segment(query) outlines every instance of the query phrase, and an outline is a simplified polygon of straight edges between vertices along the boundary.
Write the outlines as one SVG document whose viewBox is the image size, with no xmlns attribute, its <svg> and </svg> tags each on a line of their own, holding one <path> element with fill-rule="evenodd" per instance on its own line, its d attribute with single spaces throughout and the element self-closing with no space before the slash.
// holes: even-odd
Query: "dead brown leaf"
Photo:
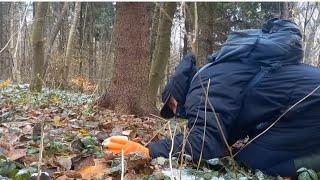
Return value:
<svg viewBox="0 0 320 180">
<path fill-rule="evenodd" d="M 89 166 L 93 166 L 95 165 L 94 158 L 93 156 L 89 156 L 87 157 L 77 157 L 73 158 L 73 163 L 75 171 L 76 170 L 80 170 L 82 168 Z"/>
<path fill-rule="evenodd" d="M 107 175 L 111 173 L 110 169 L 107 165 L 104 159 L 95 159 L 95 165 L 93 166 L 89 166 L 82 168 L 78 171 L 82 176 L 83 179 L 102 179 Z"/>
<path fill-rule="evenodd" d="M 75 171 L 72 170 L 68 171 L 67 171 L 56 173 L 57 176 L 59 173 L 59 177 L 55 178 L 57 180 L 71 180 L 78 179 L 82 179 L 82 178 L 81 174 Z"/>
<path fill-rule="evenodd" d="M 106 151 L 105 154 L 104 159 L 107 161 L 114 160 L 117 156 L 112 153 L 108 151 Z"/>
<path fill-rule="evenodd" d="M 62 156 L 60 157 L 56 157 L 56 160 L 59 165 L 65 170 L 70 170 L 72 166 L 72 164 L 71 157 Z"/>
<path fill-rule="evenodd" d="M 8 157 L 12 160 L 13 160 L 13 161 L 21 158 L 25 156 L 26 156 L 27 152 L 27 150 L 25 149 L 13 149 L 9 151 L 8 151 L 6 155 Z"/>
<path fill-rule="evenodd" d="M 23 157 L 22 156 L 21 161 L 27 164 L 30 164 L 39 160 L 37 158 L 35 155 L 27 155 Z"/>
</svg>

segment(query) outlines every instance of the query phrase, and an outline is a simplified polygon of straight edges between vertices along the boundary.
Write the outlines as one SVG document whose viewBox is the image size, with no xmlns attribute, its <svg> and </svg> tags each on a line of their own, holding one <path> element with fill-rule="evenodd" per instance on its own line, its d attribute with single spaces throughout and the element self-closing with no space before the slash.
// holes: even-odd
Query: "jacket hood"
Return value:
<svg viewBox="0 0 320 180">
<path fill-rule="evenodd" d="M 276 18 L 268 20 L 264 23 L 261 29 L 249 29 L 232 32 L 228 35 L 227 41 L 224 43 L 221 49 L 217 54 L 215 61 L 215 63 L 230 61 L 238 61 L 240 60 L 246 63 L 254 64 L 262 66 L 268 66 L 281 65 L 296 64 L 300 63 L 303 57 L 302 38 L 299 28 L 295 23 L 288 20 L 283 20 Z"/>
</svg>

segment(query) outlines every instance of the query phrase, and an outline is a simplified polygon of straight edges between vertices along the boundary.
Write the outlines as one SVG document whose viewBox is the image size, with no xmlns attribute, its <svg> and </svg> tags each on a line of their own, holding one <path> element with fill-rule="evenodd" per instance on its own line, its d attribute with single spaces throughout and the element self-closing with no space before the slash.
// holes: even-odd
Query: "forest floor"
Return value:
<svg viewBox="0 0 320 180">
<path fill-rule="evenodd" d="M 279 177 L 268 177 L 259 171 L 253 172 L 246 168 L 232 165 L 230 158 L 218 159 L 203 161 L 200 165 L 194 164 L 186 158 L 182 165 L 176 158 L 172 158 L 172 170 L 168 159 L 160 158 L 149 160 L 137 154 L 132 154 L 122 160 L 122 157 L 107 153 L 102 145 L 103 140 L 113 135 L 126 135 L 131 139 L 144 145 L 164 137 L 169 136 L 167 127 L 170 123 L 155 117 L 136 117 L 132 115 L 119 115 L 110 110 L 102 109 L 94 105 L 96 99 L 94 95 L 75 93 L 58 90 L 44 90 L 40 93 L 33 93 L 28 90 L 28 85 L 15 85 L 3 80 L 0 84 L 0 179 L 28 179 L 38 171 L 40 163 L 42 172 L 46 172 L 53 179 L 120 179 L 123 172 L 124 179 L 169 179 L 173 177 L 179 179 L 283 179 Z"/>
</svg>

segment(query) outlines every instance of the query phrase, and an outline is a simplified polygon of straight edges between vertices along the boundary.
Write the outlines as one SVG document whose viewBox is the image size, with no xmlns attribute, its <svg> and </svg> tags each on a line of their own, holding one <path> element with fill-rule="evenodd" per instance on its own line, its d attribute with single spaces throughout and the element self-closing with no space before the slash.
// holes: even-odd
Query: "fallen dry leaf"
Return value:
<svg viewBox="0 0 320 180">
<path fill-rule="evenodd" d="M 25 164 L 30 164 L 39 160 L 38 159 L 35 155 L 27 155 L 23 157 L 22 156 L 21 161 L 27 163 Z"/>
<path fill-rule="evenodd" d="M 62 125 L 61 119 L 60 116 L 54 116 L 53 120 L 54 126 L 58 127 Z"/>
<path fill-rule="evenodd" d="M 70 178 L 66 175 L 61 175 L 63 176 L 60 176 L 54 179 L 59 180 L 74 180 L 74 178 Z"/>
<path fill-rule="evenodd" d="M 133 130 L 126 130 L 122 132 L 123 135 L 128 136 L 129 136 L 132 131 Z"/>
<path fill-rule="evenodd" d="M 93 166 L 95 165 L 94 158 L 93 156 L 90 156 L 86 157 L 79 157 L 79 158 L 77 157 L 73 158 L 74 169 L 76 170 L 80 170 L 82 168 L 89 166 Z"/>
<path fill-rule="evenodd" d="M 59 157 L 57 157 L 56 160 L 59 165 L 65 170 L 70 170 L 72 166 L 72 164 L 71 157 L 63 156 Z"/>
<path fill-rule="evenodd" d="M 108 151 L 106 151 L 105 154 L 104 159 L 107 161 L 114 160 L 117 156 L 114 154 Z"/>
<path fill-rule="evenodd" d="M 102 179 L 107 175 L 111 173 L 110 169 L 107 165 L 105 161 L 102 159 L 95 159 L 95 165 L 93 166 L 89 166 L 82 168 L 78 171 L 81 175 L 83 179 Z"/>
<path fill-rule="evenodd" d="M 82 178 L 81 174 L 75 171 L 71 170 L 69 171 L 67 171 L 59 173 L 60 174 L 62 174 L 58 177 L 54 179 L 58 180 L 71 180 L 78 179 L 82 179 Z"/>
<path fill-rule="evenodd" d="M 27 150 L 25 149 L 13 149 L 9 151 L 8 151 L 6 155 L 8 157 L 12 160 L 13 160 L 13 161 L 21 158 L 25 156 L 26 156 L 27 152 Z"/>
</svg>

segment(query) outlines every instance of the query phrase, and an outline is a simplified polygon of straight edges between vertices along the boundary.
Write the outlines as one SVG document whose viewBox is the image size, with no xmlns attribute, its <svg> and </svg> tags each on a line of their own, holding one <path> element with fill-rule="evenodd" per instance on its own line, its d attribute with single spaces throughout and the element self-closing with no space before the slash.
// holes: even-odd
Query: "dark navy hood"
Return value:
<svg viewBox="0 0 320 180">
<path fill-rule="evenodd" d="M 288 20 L 281 20 L 274 18 L 264 23 L 261 29 L 249 29 L 232 32 L 229 35 L 227 41 L 223 45 L 221 49 L 217 54 L 215 60 L 215 64 L 222 62 L 238 61 L 240 60 L 245 63 L 256 64 L 260 66 L 267 66 L 297 64 L 303 59 L 302 37 L 299 28 L 295 23 Z"/>
</svg>

